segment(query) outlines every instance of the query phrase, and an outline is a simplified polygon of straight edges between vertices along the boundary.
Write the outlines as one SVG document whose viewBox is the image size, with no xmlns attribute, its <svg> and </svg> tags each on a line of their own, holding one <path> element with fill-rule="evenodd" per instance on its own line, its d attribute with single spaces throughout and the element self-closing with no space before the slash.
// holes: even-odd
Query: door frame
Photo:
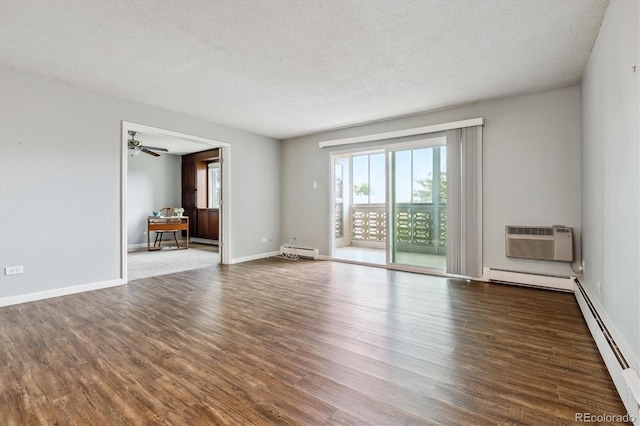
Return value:
<svg viewBox="0 0 640 426">
<path fill-rule="evenodd" d="M 204 149 L 220 148 L 220 161 L 222 183 L 221 196 L 219 234 L 219 246 L 220 264 L 230 264 L 231 214 L 231 199 L 230 195 L 231 181 L 231 144 L 216 140 L 165 129 L 123 120 L 121 124 L 121 221 L 120 225 L 121 231 L 121 277 L 124 283 L 128 282 L 127 262 L 128 258 L 127 242 L 128 238 L 127 217 L 128 141 L 128 131 L 134 131 L 149 134 L 179 138 L 203 144 Z"/>
<path fill-rule="evenodd" d="M 451 276 L 440 269 L 395 263 L 391 262 L 391 215 L 392 211 L 391 198 L 392 183 L 391 174 L 391 152 L 410 149 L 423 148 L 446 145 L 445 132 L 436 132 L 422 135 L 419 139 L 408 141 L 393 143 L 389 140 L 384 141 L 383 143 L 364 147 L 330 151 L 329 174 L 331 181 L 329 194 L 331 215 L 329 223 L 330 241 L 330 260 L 343 261 L 351 263 L 362 263 L 335 258 L 336 241 L 335 236 L 335 221 L 334 217 L 335 205 L 335 175 L 334 171 L 335 159 L 341 156 L 363 154 L 382 151 L 385 155 L 385 181 L 386 185 L 385 206 L 387 217 L 386 224 L 385 263 L 381 264 L 366 263 L 366 265 L 401 271 L 423 273 L 427 273 L 432 275 Z M 353 167 L 349 167 L 351 175 Z M 354 179 L 350 178 L 350 186 Z"/>
<path fill-rule="evenodd" d="M 352 159 L 353 155 L 360 154 L 382 153 L 386 155 L 385 146 L 373 146 L 375 147 L 359 148 L 333 151 L 329 153 L 329 161 L 330 191 L 329 190 L 330 216 L 329 226 L 330 232 L 330 243 L 329 258 L 332 260 L 341 261 L 343 260 L 335 258 L 336 241 L 335 232 L 335 218 L 334 214 L 335 210 L 335 168 L 336 158 L 349 156 L 348 178 L 349 186 L 348 190 L 351 191 L 353 183 L 353 172 Z M 354 205 L 351 192 L 348 197 L 350 205 Z M 366 265 L 385 267 L 385 264 L 368 264 Z M 344 228 L 351 233 L 351 223 Z M 387 161 L 385 161 L 385 168 L 387 167 Z M 385 175 L 388 173 L 385 171 Z"/>
<path fill-rule="evenodd" d="M 350 243 L 351 223 L 345 219 L 349 216 L 348 210 L 350 210 L 352 201 L 350 192 L 345 188 L 351 188 L 351 165 L 350 156 L 344 155 L 342 156 L 332 156 L 332 183 L 333 185 L 331 191 L 333 198 L 333 216 L 334 227 L 332 249 L 330 252 L 330 256 L 337 246 L 344 246 Z M 335 210 L 336 192 L 335 179 L 336 181 L 335 170 L 337 165 L 343 166 L 343 179 L 342 186 L 343 198 L 342 196 L 343 212 L 342 216 L 343 224 L 343 236 L 339 238 L 335 236 Z"/>
</svg>

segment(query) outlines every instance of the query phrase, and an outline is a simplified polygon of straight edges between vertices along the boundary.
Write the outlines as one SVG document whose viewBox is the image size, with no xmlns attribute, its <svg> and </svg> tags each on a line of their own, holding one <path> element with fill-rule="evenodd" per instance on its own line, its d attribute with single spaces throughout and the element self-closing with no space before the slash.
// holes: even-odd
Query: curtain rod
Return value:
<svg viewBox="0 0 640 426">
<path fill-rule="evenodd" d="M 381 140 L 394 138 L 424 134 L 460 128 L 470 127 L 480 125 L 484 125 L 484 118 L 475 118 L 459 121 L 439 124 L 415 128 L 392 131 L 367 135 L 344 138 L 330 140 L 319 142 L 319 148 L 343 145 L 361 143 Z"/>
</svg>

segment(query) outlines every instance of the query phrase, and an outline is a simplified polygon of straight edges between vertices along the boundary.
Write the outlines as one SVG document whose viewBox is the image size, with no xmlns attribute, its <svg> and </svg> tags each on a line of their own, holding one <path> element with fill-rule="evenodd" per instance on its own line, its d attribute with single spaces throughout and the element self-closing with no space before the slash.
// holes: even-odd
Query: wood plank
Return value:
<svg viewBox="0 0 640 426">
<path fill-rule="evenodd" d="M 140 280 L 118 287 L 0 308 L 0 425 L 71 424 L 383 424 L 571 424 L 575 412 L 624 415 L 624 409 L 572 295 L 545 290 L 463 281 L 340 263 L 267 259 L 235 265 L 223 265 Z"/>
</svg>

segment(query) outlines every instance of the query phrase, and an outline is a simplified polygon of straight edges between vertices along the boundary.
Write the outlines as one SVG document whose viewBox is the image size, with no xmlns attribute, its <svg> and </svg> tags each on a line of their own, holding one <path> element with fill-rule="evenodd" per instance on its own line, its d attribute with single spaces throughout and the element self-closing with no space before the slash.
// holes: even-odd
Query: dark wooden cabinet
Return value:
<svg viewBox="0 0 640 426">
<path fill-rule="evenodd" d="M 214 240 L 218 240 L 219 234 L 219 209 L 198 209 L 197 218 L 197 230 L 196 230 L 198 237 L 203 238 Z"/>
<path fill-rule="evenodd" d="M 196 161 L 191 157 L 187 156 L 183 156 L 182 181 L 182 190 L 197 190 L 196 181 Z"/>
<path fill-rule="evenodd" d="M 197 202 L 197 173 L 195 157 L 192 153 L 189 155 L 184 155 L 182 159 L 182 205 L 185 210 L 191 209 L 195 209 L 198 207 Z"/>
<path fill-rule="evenodd" d="M 195 208 L 185 208 L 185 210 L 184 214 L 189 217 L 189 235 L 192 237 L 197 236 L 197 209 Z M 185 231 L 182 235 L 186 235 Z"/>
<path fill-rule="evenodd" d="M 196 162 L 194 154 L 182 155 L 182 180 L 181 184 L 182 192 L 182 206 L 185 210 L 184 214 L 189 217 L 189 233 L 191 237 L 197 236 L 197 181 Z M 186 236 L 186 232 L 183 232 L 183 236 Z"/>
<path fill-rule="evenodd" d="M 182 156 L 182 205 L 185 210 L 185 215 L 189 216 L 189 232 L 191 237 L 204 238 L 214 240 L 218 240 L 219 235 L 219 210 L 208 208 L 207 203 L 207 164 L 218 159 L 219 155 L 219 149 L 209 150 Z"/>
</svg>

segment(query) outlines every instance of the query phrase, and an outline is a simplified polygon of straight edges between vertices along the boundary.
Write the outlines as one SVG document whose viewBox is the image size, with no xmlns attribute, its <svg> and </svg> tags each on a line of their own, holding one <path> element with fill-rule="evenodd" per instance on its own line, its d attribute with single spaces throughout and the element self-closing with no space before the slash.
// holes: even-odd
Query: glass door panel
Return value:
<svg viewBox="0 0 640 426">
<path fill-rule="evenodd" d="M 332 259 L 379 265 L 386 265 L 386 157 L 383 151 L 378 150 L 332 156 L 333 172 L 333 184 L 332 201 L 333 207 L 332 230 Z"/>
<path fill-rule="evenodd" d="M 402 150 L 391 150 L 390 155 L 390 215 L 389 264 L 408 265 L 414 267 L 443 270 L 446 268 L 446 146 L 429 146 Z"/>
</svg>

